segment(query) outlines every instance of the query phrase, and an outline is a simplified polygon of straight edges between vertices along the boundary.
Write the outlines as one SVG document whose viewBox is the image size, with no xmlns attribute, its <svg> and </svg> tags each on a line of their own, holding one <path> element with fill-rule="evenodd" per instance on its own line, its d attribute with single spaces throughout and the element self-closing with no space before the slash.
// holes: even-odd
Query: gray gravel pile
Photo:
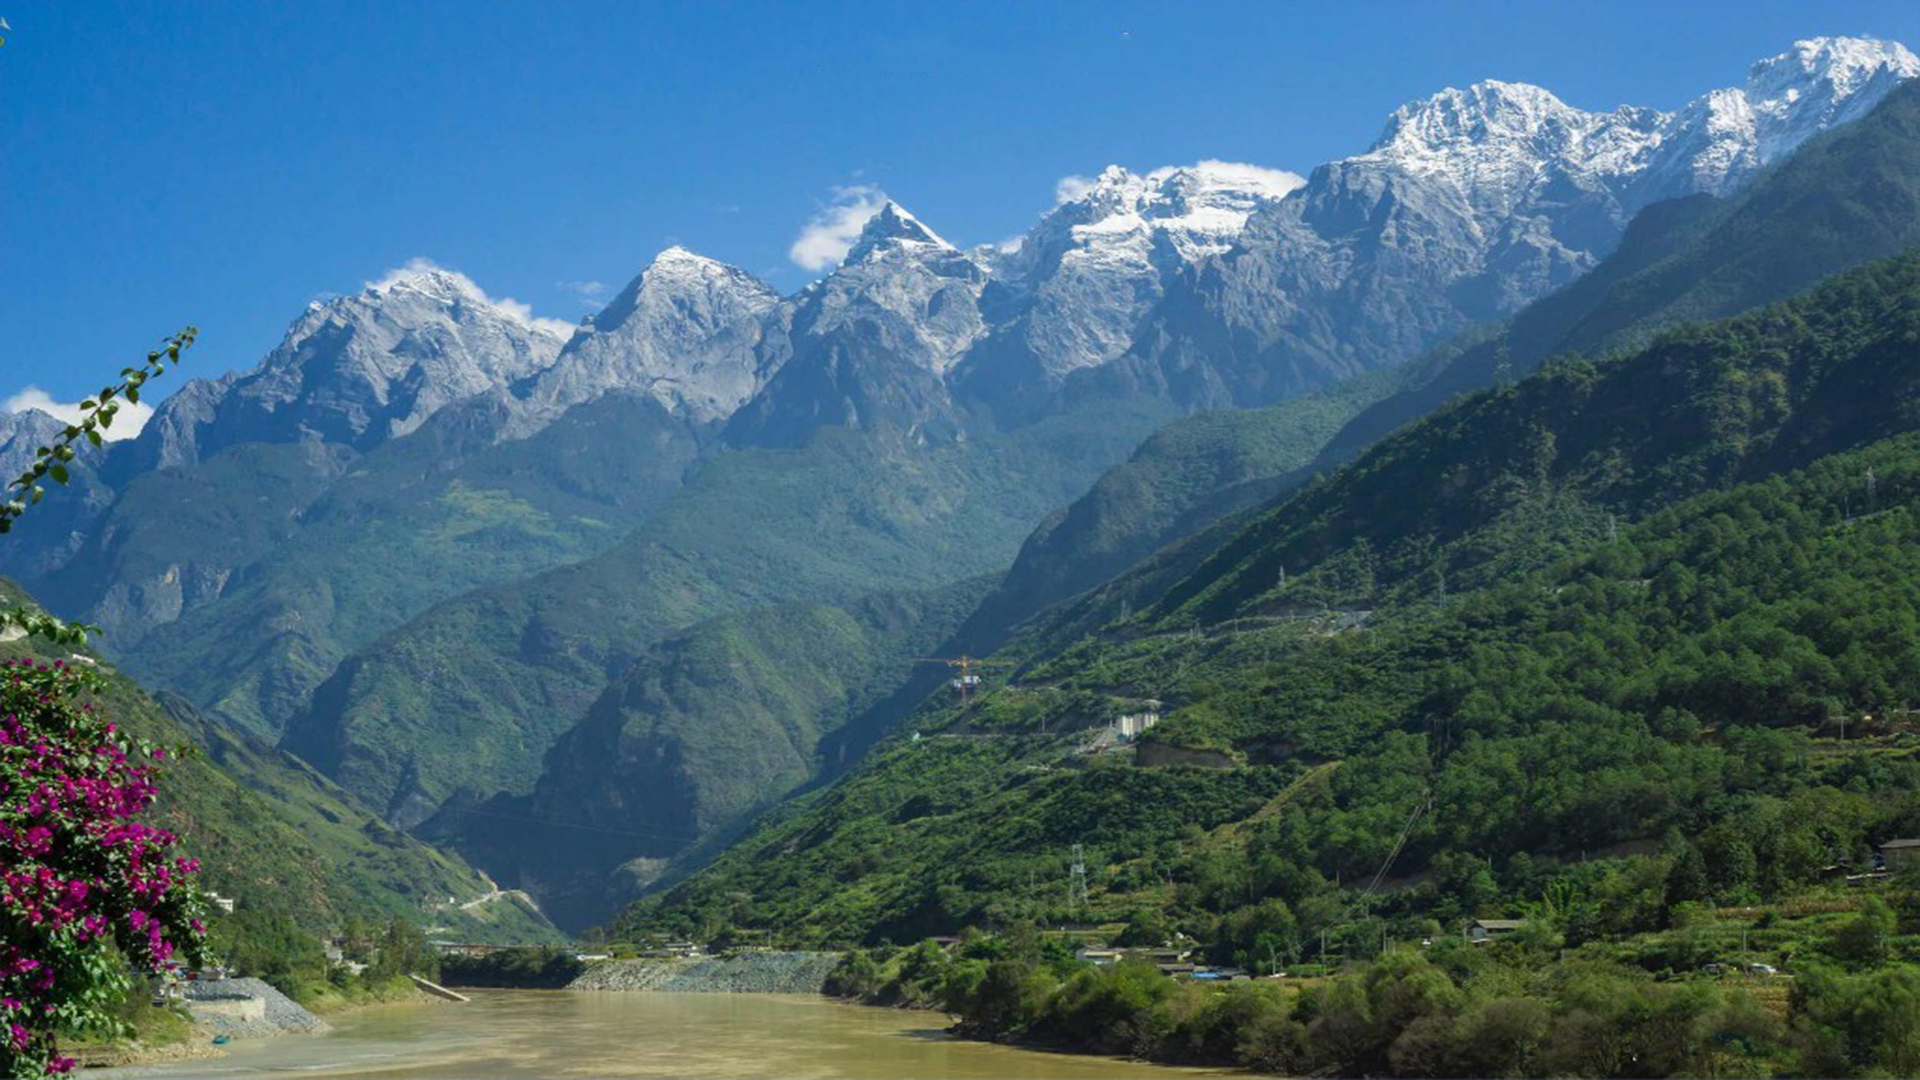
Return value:
<svg viewBox="0 0 1920 1080">
<path fill-rule="evenodd" d="M 828 976 L 840 962 L 841 954 L 829 952 L 773 952 L 744 954 L 726 958 L 607 961 L 592 966 L 569 985 L 570 990 L 648 990 L 670 992 L 784 993 L 819 994 Z"/>
<path fill-rule="evenodd" d="M 322 1032 L 330 1029 L 327 1023 L 262 980 L 255 978 L 234 978 L 219 980 L 198 980 L 182 984 L 183 995 L 197 1022 L 219 1034 L 235 1037 L 263 1037 L 289 1032 Z M 213 1001 L 243 997 L 262 998 L 265 1003 L 265 1019 L 244 1019 L 191 1009 L 194 1001 Z"/>
</svg>

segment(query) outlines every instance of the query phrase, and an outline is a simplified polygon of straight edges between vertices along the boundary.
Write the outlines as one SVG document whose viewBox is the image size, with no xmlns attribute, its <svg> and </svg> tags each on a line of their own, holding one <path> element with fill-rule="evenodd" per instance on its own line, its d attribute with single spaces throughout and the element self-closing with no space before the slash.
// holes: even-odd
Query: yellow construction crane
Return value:
<svg viewBox="0 0 1920 1080">
<path fill-rule="evenodd" d="M 1012 661 L 982 659 L 963 654 L 959 657 L 947 658 L 915 657 L 911 659 L 918 663 L 943 664 L 958 670 L 959 675 L 948 684 L 965 702 L 974 690 L 981 685 L 981 677 L 972 671 L 977 667 L 1012 667 L 1018 665 Z"/>
</svg>

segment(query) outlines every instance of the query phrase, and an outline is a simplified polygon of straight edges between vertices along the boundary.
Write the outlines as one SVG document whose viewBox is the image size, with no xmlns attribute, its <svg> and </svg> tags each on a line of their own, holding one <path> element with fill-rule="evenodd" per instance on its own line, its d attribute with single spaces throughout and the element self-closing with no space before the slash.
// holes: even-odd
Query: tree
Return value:
<svg viewBox="0 0 1920 1080">
<path fill-rule="evenodd" d="M 1892 908 L 1878 897 L 1867 897 L 1855 917 L 1836 933 L 1829 947 L 1829 951 L 1840 958 L 1863 967 L 1881 964 L 1888 958 L 1891 940 L 1896 928 L 1896 919 Z"/>
<path fill-rule="evenodd" d="M 1143 908 L 1131 916 L 1127 925 L 1115 940 L 1115 944 L 1137 947 L 1158 947 L 1166 944 L 1172 933 L 1163 912 Z"/>
<path fill-rule="evenodd" d="M 86 698 L 105 689 L 105 680 L 88 669 L 16 660 L 0 667 L 0 1024 L 0 1074 L 22 1076 L 65 1072 L 74 1062 L 56 1053 L 55 1029 L 118 1031 L 112 1009 L 130 989 L 129 964 L 156 974 L 176 966 L 178 957 L 199 961 L 204 937 L 203 902 L 192 880 L 198 863 L 177 855 L 174 835 L 134 819 L 154 801 L 157 767 L 171 751 L 131 737 L 103 717 Z"/>
</svg>

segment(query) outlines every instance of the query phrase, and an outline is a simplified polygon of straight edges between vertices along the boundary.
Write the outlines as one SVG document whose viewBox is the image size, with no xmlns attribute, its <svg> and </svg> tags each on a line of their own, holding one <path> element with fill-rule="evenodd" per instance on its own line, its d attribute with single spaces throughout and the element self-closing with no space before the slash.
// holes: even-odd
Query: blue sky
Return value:
<svg viewBox="0 0 1920 1080">
<path fill-rule="evenodd" d="M 1138 169 L 1215 158 L 1308 172 L 1318 162 L 1364 149 L 1397 103 L 1486 77 L 1541 83 L 1575 106 L 1675 105 L 1715 86 L 1739 84 L 1749 63 L 1813 34 L 1866 34 L 1920 44 L 1920 4 L 1716 2 L 1199 2 L 627 3 L 462 0 L 142 3 L 0 0 L 11 30 L 0 68 L 0 398 L 34 383 L 58 397 L 78 397 L 181 323 L 203 327 L 190 373 L 209 376 L 254 363 L 314 295 L 348 291 L 417 256 L 463 270 L 488 290 L 570 322 L 635 274 L 659 248 L 674 242 L 744 267 L 791 291 L 811 276 L 789 259 L 789 246 L 839 187 L 878 186 L 957 244 L 997 241 L 1022 231 L 1049 206 L 1057 179 L 1117 163 Z"/>
</svg>

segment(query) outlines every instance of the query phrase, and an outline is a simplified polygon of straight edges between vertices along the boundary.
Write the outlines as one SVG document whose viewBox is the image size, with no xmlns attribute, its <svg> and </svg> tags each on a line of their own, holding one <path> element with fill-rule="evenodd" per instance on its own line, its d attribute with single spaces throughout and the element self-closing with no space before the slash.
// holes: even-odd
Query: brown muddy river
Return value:
<svg viewBox="0 0 1920 1080">
<path fill-rule="evenodd" d="M 233 1042 L 224 1057 L 84 1073 L 84 1077 L 422 1077 L 507 1078 L 533 1077 L 838 1078 L 1129 1078 L 1225 1075 L 1103 1058 L 1023 1050 L 950 1038 L 944 1015 L 855 1006 L 810 996 L 541 991 L 473 991 L 470 1004 L 427 1002 L 376 1007 L 333 1018 L 331 1033 Z"/>
</svg>

